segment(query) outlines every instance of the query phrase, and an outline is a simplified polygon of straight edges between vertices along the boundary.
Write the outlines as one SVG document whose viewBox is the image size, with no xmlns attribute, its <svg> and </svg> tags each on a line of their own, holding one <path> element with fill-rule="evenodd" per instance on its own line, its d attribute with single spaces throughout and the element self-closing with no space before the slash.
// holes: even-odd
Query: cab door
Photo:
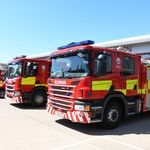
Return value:
<svg viewBox="0 0 150 150">
<path fill-rule="evenodd" d="M 94 69 L 93 73 L 94 75 L 92 83 L 92 93 L 93 99 L 103 99 L 108 93 L 112 85 L 112 80 L 113 76 L 112 71 L 112 54 L 105 51 L 95 51 L 94 56 Z"/>
<path fill-rule="evenodd" d="M 35 86 L 38 74 L 38 69 L 39 63 L 30 61 L 26 61 L 24 67 L 25 65 L 24 72 L 24 77 L 22 79 L 21 83 L 22 87 L 22 91 L 25 92 L 30 92 L 33 88 Z"/>
<path fill-rule="evenodd" d="M 129 96 L 137 95 L 138 93 L 139 79 L 140 65 L 138 58 L 135 57 L 131 55 L 130 55 L 127 54 L 122 57 L 122 68 L 120 74 L 121 78 L 120 76 L 120 81 L 122 84 L 122 90 L 124 94 L 124 95 Z"/>
</svg>

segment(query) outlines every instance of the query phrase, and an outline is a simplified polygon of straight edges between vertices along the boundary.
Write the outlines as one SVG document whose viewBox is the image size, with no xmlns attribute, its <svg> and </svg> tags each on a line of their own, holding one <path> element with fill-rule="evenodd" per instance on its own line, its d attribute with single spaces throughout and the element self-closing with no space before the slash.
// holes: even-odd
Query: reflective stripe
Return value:
<svg viewBox="0 0 150 150">
<path fill-rule="evenodd" d="M 21 84 L 24 85 L 34 85 L 35 83 L 35 77 L 25 77 L 27 78 L 22 78 Z"/>
<path fill-rule="evenodd" d="M 138 89 L 138 94 L 142 94 L 142 89 Z"/>
<path fill-rule="evenodd" d="M 125 89 L 115 89 L 115 91 L 119 91 L 123 93 L 125 95 L 126 95 L 126 91 L 128 90 Z"/>
<path fill-rule="evenodd" d="M 150 89 L 150 80 L 148 80 L 148 89 Z"/>
<path fill-rule="evenodd" d="M 47 84 L 35 84 L 35 86 L 43 86 L 47 87 Z"/>
<path fill-rule="evenodd" d="M 144 94 L 146 93 L 146 89 L 138 89 L 138 79 L 133 79 L 131 80 L 126 80 L 126 88 L 124 89 L 115 89 L 115 91 L 119 91 L 123 93 L 125 95 L 127 95 L 127 92 L 134 90 L 136 90 L 137 94 Z M 112 80 L 104 80 L 102 81 L 93 81 L 92 84 L 92 88 L 93 92 L 95 90 L 104 90 L 108 91 L 110 88 L 112 84 Z M 149 88 L 150 86 L 150 79 L 149 81 Z M 136 89 L 133 88 L 137 87 L 136 88 Z M 135 94 L 135 91 L 134 92 Z"/>
<path fill-rule="evenodd" d="M 146 94 L 147 93 L 147 89 L 138 89 L 138 94 Z"/>
<path fill-rule="evenodd" d="M 2 80 L 1 82 L 0 80 L 0 86 L 4 85 L 3 84 Z"/>
<path fill-rule="evenodd" d="M 138 88 L 138 80 L 136 79 L 132 80 L 127 80 L 126 83 L 126 89 L 131 90 L 133 90 L 135 85 L 137 85 Z"/>
<path fill-rule="evenodd" d="M 146 94 L 147 92 L 147 90 L 146 89 L 142 89 L 142 93 L 140 94 Z"/>
<path fill-rule="evenodd" d="M 112 84 L 112 81 L 110 80 L 105 80 L 103 81 L 92 81 L 92 90 L 109 90 Z"/>
</svg>

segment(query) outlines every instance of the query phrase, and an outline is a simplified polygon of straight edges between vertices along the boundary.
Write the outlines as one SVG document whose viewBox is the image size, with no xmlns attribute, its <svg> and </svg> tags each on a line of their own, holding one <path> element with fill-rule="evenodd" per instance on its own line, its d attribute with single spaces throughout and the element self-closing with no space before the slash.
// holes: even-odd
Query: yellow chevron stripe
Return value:
<svg viewBox="0 0 150 150">
<path fill-rule="evenodd" d="M 35 83 L 35 77 L 25 77 L 27 78 L 22 78 L 21 84 L 24 85 L 34 85 Z"/>
<path fill-rule="evenodd" d="M 126 89 L 131 90 L 133 90 L 135 85 L 137 85 L 138 88 L 138 80 L 136 79 L 132 80 L 127 80 L 126 83 Z"/>
<path fill-rule="evenodd" d="M 110 80 L 106 80 L 102 81 L 93 81 L 92 84 L 92 90 L 109 90 L 112 84 L 112 81 Z"/>
<path fill-rule="evenodd" d="M 35 84 L 36 88 L 38 86 L 43 86 L 47 87 L 47 84 Z"/>
</svg>

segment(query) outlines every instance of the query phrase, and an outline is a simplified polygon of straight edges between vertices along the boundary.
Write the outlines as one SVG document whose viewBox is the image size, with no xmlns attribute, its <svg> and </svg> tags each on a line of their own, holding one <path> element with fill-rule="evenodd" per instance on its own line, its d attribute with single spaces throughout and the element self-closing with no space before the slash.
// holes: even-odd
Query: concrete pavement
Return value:
<svg viewBox="0 0 150 150">
<path fill-rule="evenodd" d="M 0 99 L 0 150 L 44 150 L 81 150 L 85 149 L 92 150 L 138 150 L 150 150 L 150 113 L 146 113 L 135 117 L 124 120 L 120 126 L 116 129 L 110 130 L 105 130 L 98 124 L 86 125 L 82 124 L 72 123 L 66 120 L 59 120 L 54 116 L 50 116 L 44 108 L 37 109 L 30 106 L 29 105 L 11 104 L 9 100 L 5 99 Z"/>
</svg>

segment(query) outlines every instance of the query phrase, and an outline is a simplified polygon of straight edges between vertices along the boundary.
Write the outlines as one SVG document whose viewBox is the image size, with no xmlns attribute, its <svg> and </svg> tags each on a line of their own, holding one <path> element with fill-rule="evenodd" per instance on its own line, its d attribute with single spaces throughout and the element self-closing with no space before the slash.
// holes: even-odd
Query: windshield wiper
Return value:
<svg viewBox="0 0 150 150">
<path fill-rule="evenodd" d="M 65 75 L 64 78 L 72 79 L 73 77 L 69 74 L 67 75 Z"/>
</svg>

